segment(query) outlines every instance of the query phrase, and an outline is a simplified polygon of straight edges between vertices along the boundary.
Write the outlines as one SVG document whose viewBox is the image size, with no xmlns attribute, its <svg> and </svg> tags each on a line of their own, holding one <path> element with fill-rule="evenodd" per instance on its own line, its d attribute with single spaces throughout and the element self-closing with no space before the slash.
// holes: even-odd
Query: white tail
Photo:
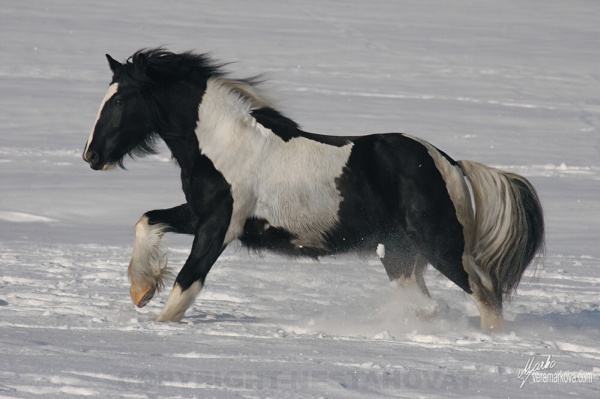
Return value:
<svg viewBox="0 0 600 399">
<path fill-rule="evenodd" d="M 458 162 L 463 172 L 471 184 L 475 205 L 475 223 L 472 238 L 471 254 L 474 261 L 490 280 L 492 287 L 487 287 L 483 284 L 475 282 L 473 289 L 476 302 L 482 311 L 482 305 L 501 318 L 502 306 L 502 299 L 510 298 L 520 281 L 524 271 L 538 253 L 543 252 L 544 246 L 544 230 L 543 213 L 540 201 L 535 190 L 528 180 L 521 176 L 477 163 L 463 160 Z M 494 329 L 493 322 L 489 322 L 493 326 L 484 326 L 484 312 L 482 312 L 482 329 Z"/>
</svg>

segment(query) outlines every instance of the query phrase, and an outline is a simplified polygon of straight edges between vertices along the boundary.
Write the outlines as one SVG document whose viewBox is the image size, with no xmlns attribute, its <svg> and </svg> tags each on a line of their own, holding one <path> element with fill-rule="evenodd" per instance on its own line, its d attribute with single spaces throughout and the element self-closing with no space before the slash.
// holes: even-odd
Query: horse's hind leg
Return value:
<svg viewBox="0 0 600 399">
<path fill-rule="evenodd" d="M 381 260 L 391 281 L 397 282 L 398 286 L 407 286 L 416 284 L 425 296 L 430 297 L 430 295 L 424 281 L 423 274 L 425 268 L 427 264 L 426 260 L 419 255 L 403 255 L 391 254 L 387 250 L 385 257 L 381 258 Z"/>
<path fill-rule="evenodd" d="M 173 208 L 162 210 L 155 210 L 145 213 L 135 225 L 135 241 L 131 259 L 128 269 L 128 274 L 131 285 L 130 292 L 132 300 L 136 306 L 143 307 L 150 301 L 156 292 L 164 287 L 164 276 L 170 274 L 166 265 L 166 255 L 161 246 L 161 239 L 165 232 L 173 232 L 187 234 L 193 234 L 198 220 L 186 203 Z"/>
<path fill-rule="evenodd" d="M 407 235 L 402 232 L 398 232 L 388 239 L 384 240 L 384 243 L 379 244 L 377 248 L 377 254 L 380 258 L 391 281 L 396 281 L 399 286 L 404 286 L 416 284 L 425 296 L 430 297 L 429 292 L 425 284 L 423 273 L 428 262 L 421 256 L 413 242 Z"/>
<path fill-rule="evenodd" d="M 502 312 L 502 299 L 492 298 L 488 295 L 479 295 L 475 293 L 471 296 L 477 306 L 480 313 L 480 326 L 481 330 L 488 333 L 502 331 L 504 327 L 504 320 Z"/>
<path fill-rule="evenodd" d="M 378 248 L 378 254 L 382 262 L 391 281 L 395 281 L 398 287 L 404 287 L 408 288 L 415 285 L 419 288 L 420 292 L 427 298 L 431 298 L 430 294 L 426 286 L 423 274 L 427 264 L 426 259 L 417 252 L 409 241 L 402 244 L 403 250 L 398 250 L 398 243 L 386 246 L 382 243 Z M 415 311 L 417 317 L 424 318 L 429 318 L 433 316 L 435 312 L 425 308 L 420 308 Z"/>
<path fill-rule="evenodd" d="M 480 313 L 480 327 L 483 332 L 494 332 L 501 331 L 504 326 L 502 295 L 493 287 L 497 286 L 486 276 L 481 276 L 474 271 L 469 277 L 469 281 L 472 291 L 471 298 L 475 303 Z M 462 258 L 464 262 L 474 262 L 469 264 L 465 264 L 465 268 L 476 271 L 478 268 L 472 256 L 466 255 Z"/>
</svg>

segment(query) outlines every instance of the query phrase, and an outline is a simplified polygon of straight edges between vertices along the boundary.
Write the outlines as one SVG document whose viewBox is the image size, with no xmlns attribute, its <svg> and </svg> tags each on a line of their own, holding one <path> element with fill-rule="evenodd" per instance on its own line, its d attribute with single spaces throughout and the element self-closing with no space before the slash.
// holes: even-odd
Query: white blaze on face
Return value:
<svg viewBox="0 0 600 399">
<path fill-rule="evenodd" d="M 108 90 L 102 101 L 95 121 L 86 145 L 85 149 L 84 154 L 87 152 L 92 141 L 95 130 L 96 125 L 100 117 L 102 110 L 109 99 L 117 92 L 118 88 L 118 83 L 114 83 L 110 85 Z"/>
</svg>

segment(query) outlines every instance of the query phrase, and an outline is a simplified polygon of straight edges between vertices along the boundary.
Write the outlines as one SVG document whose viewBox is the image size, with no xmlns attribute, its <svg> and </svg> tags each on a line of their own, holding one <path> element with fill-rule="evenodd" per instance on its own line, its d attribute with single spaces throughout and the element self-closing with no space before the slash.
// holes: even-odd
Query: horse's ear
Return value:
<svg viewBox="0 0 600 399">
<path fill-rule="evenodd" d="M 124 65 L 114 59 L 108 54 L 106 54 L 106 57 L 108 61 L 110 68 L 111 69 L 113 73 L 117 73 L 123 66 Z"/>
</svg>

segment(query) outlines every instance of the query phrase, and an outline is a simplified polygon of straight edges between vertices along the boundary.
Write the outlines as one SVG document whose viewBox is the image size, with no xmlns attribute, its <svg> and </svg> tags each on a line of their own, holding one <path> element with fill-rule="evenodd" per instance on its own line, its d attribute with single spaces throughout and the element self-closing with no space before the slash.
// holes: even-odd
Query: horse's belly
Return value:
<svg viewBox="0 0 600 399">
<path fill-rule="evenodd" d="M 326 234 L 334 228 L 338 221 L 338 211 L 341 198 L 333 181 L 325 183 L 289 184 L 277 184 L 265 189 L 265 193 L 259 197 L 254 214 L 255 218 L 264 219 L 274 228 L 281 229 L 289 233 L 291 242 L 296 246 L 313 247 L 324 247 L 324 241 Z"/>
</svg>

